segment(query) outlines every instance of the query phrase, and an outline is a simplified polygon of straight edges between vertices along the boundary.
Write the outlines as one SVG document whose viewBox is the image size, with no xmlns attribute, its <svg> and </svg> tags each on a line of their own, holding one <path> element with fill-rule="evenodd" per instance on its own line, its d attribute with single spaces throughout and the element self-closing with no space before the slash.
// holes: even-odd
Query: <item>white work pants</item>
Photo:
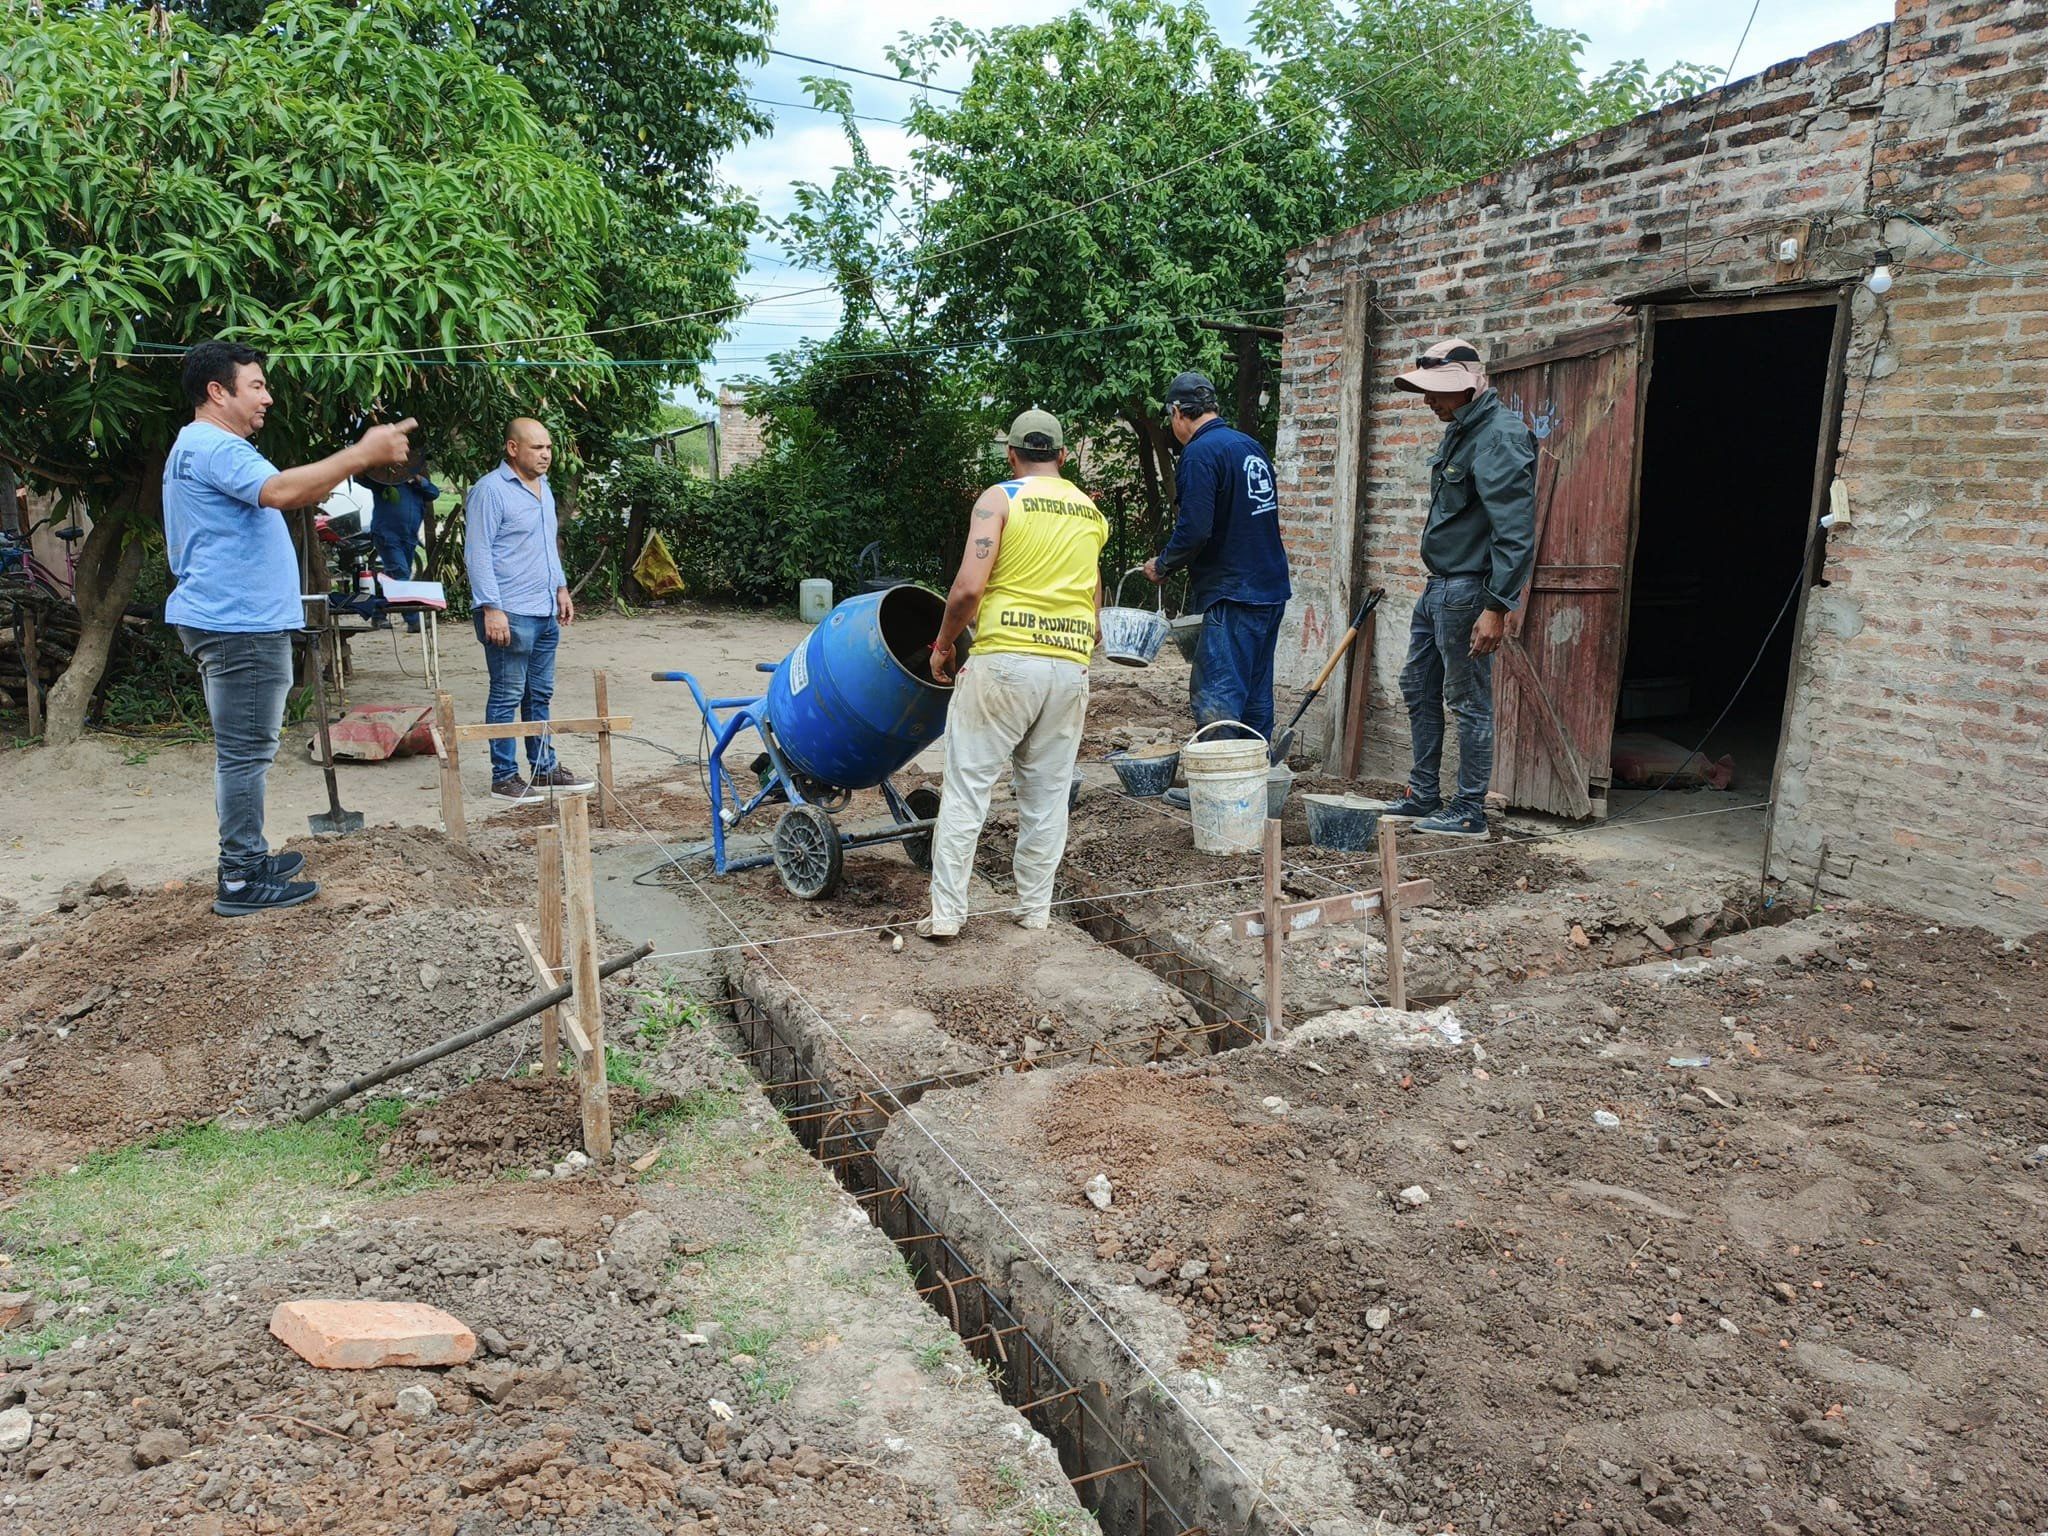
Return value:
<svg viewBox="0 0 2048 1536">
<path fill-rule="evenodd" d="M 932 929 L 939 934 L 956 933 L 967 916 L 968 889 L 978 839 L 997 778 L 1006 763 L 1012 767 L 1019 822 L 1014 861 L 1017 903 L 1025 920 L 1049 918 L 1055 874 L 1066 844 L 1071 780 L 1084 726 L 1089 689 L 1087 669 L 1082 663 L 999 651 L 969 658 L 959 676 L 948 711 L 942 799 L 933 840 Z"/>
</svg>

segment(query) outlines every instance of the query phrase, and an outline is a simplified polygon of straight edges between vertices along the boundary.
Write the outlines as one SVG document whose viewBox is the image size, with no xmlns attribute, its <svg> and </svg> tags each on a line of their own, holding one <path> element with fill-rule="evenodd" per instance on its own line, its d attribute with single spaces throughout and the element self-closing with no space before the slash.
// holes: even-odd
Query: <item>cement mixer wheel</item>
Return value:
<svg viewBox="0 0 2048 1536">
<path fill-rule="evenodd" d="M 907 836 L 902 843 L 907 856 L 916 868 L 928 874 L 933 868 L 933 840 L 931 832 Z M 905 802 L 916 818 L 922 820 L 936 818 L 940 803 L 940 795 L 925 785 L 910 791 L 905 797 Z"/>
<path fill-rule="evenodd" d="M 774 864 L 786 889 L 801 900 L 818 900 L 831 894 L 840 883 L 843 867 L 843 846 L 830 815 L 815 805 L 799 804 L 788 807 L 778 819 L 771 838 Z"/>
</svg>

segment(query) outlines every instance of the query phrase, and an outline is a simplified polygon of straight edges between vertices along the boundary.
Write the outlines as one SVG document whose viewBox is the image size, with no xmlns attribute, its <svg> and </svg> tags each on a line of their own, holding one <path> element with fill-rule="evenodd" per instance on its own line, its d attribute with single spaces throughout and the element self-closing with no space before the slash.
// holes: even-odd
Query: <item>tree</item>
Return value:
<svg viewBox="0 0 2048 1536">
<path fill-rule="evenodd" d="M 773 0 L 467 0 L 479 58 L 524 85 L 541 119 L 584 144 L 601 178 L 621 202 L 593 271 L 598 297 L 590 329 L 608 336 L 611 355 L 634 363 L 591 410 L 579 397 L 565 399 L 565 470 L 579 458 L 609 458 L 624 438 L 645 431 L 665 393 L 699 382 L 699 366 L 740 300 L 735 283 L 758 212 L 716 174 L 718 158 L 737 143 L 770 129 L 772 120 L 746 100 L 743 64 L 765 62 Z M 217 33 L 247 33 L 263 23 L 267 0 L 166 0 L 165 8 L 188 15 Z M 411 28 L 418 40 L 433 42 L 439 19 Z M 367 96 L 378 88 L 373 64 L 358 81 Z M 97 9 L 104 0 L 69 0 L 76 9 Z M 680 359 L 672 368 L 644 366 L 660 359 Z"/>
<path fill-rule="evenodd" d="M 990 390 L 1012 409 L 1039 404 L 1079 423 L 1123 422 L 1134 436 L 1153 533 L 1163 524 L 1170 495 L 1172 441 L 1155 406 L 1171 376 L 1189 367 L 1221 372 L 1223 342 L 1195 320 L 1277 308 L 1284 251 L 1325 222 L 1330 160 L 1315 135 L 1273 129 L 1262 111 L 1257 64 L 1219 38 L 1200 9 L 1159 0 L 1100 0 L 1054 21 L 977 33 L 950 24 L 908 44 L 897 61 L 907 72 L 959 51 L 974 54 L 973 76 L 959 101 L 919 104 L 910 121 L 925 143 L 913 152 L 918 170 L 944 190 L 921 219 L 918 265 L 938 301 L 938 324 L 948 335 L 999 335 L 1020 343 L 993 354 Z"/>
<path fill-rule="evenodd" d="M 178 352 L 197 337 L 236 337 L 271 351 L 277 400 L 260 444 L 279 463 L 330 452 L 374 416 L 419 415 L 436 463 L 457 469 L 489 461 L 506 416 L 587 410 L 619 386 L 615 371 L 585 367 L 535 372 L 520 362 L 603 356 L 586 332 L 599 301 L 594 276 L 622 211 L 588 158 L 539 119 L 522 87 L 479 57 L 469 13 L 449 0 L 394 0 L 361 10 L 327 0 L 281 0 L 255 31 L 212 34 L 188 18 L 120 9 L 51 13 L 10 0 L 0 19 L 0 285 L 0 413 L 8 455 L 32 478 L 83 493 L 96 517 L 78 572 L 83 639 L 50 700 L 50 741 L 76 738 L 141 562 L 141 533 L 159 514 L 163 450 L 190 412 L 178 390 Z"/>
<path fill-rule="evenodd" d="M 893 51 L 906 78 L 956 54 L 973 57 L 972 77 L 959 100 L 921 99 L 912 111 L 914 184 L 889 185 L 862 155 L 828 188 L 808 188 L 808 265 L 834 273 L 851 312 L 892 294 L 933 340 L 960 343 L 985 395 L 1011 408 L 1043 404 L 1084 430 L 1117 421 L 1128 428 L 1155 536 L 1171 496 L 1172 444 L 1157 405 L 1167 380 L 1186 368 L 1210 372 L 1229 398 L 1237 361 L 1203 320 L 1281 324 L 1283 258 L 1292 247 L 1699 87 L 1702 72 L 1683 66 L 1653 80 L 1638 60 L 1586 82 L 1578 69 L 1583 37 L 1537 23 L 1525 3 L 1502 11 L 1494 0 L 1262 0 L 1253 15 L 1257 54 L 1225 45 L 1198 6 L 1167 0 L 1092 0 L 1057 20 L 979 32 L 947 22 Z"/>
<path fill-rule="evenodd" d="M 1705 88 L 1712 72 L 1682 63 L 1651 79 L 1641 59 L 1617 64 L 1589 81 L 1582 70 L 1583 34 L 1539 23 L 1527 3 L 1503 7 L 1493 0 L 1259 0 L 1252 13 L 1253 40 L 1274 64 L 1266 104 L 1274 117 L 1305 115 L 1322 126 L 1333 152 L 1333 227 L 1342 227 L 1491 172 L 1507 164 Z"/>
</svg>

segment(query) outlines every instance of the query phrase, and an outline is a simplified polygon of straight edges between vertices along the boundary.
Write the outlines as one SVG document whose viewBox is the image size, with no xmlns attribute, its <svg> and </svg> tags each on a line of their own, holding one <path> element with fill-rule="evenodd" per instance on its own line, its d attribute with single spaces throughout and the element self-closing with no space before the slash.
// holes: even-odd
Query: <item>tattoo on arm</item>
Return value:
<svg viewBox="0 0 2048 1536">
<path fill-rule="evenodd" d="M 992 538 L 984 536 L 976 539 L 974 543 L 975 552 L 978 557 L 984 559 L 988 558 L 994 546 L 994 542 Z"/>
<path fill-rule="evenodd" d="M 976 508 L 973 515 L 976 520 L 984 520 L 994 516 L 996 509 L 992 507 L 983 506 Z"/>
</svg>

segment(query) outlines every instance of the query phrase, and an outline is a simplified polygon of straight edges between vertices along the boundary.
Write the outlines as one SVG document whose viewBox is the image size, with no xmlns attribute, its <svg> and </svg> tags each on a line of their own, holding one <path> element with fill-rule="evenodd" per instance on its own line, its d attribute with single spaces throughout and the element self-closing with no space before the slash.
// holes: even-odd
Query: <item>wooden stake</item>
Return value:
<svg viewBox="0 0 2048 1536">
<path fill-rule="evenodd" d="M 575 794 L 558 800 L 569 967 L 574 988 L 572 1013 L 584 1039 L 577 1066 L 585 1154 L 597 1163 L 609 1162 L 612 1151 L 612 1134 L 606 1077 L 603 1011 L 598 971 L 597 934 L 587 797 Z"/>
<path fill-rule="evenodd" d="M 467 843 L 466 822 L 463 809 L 459 754 L 459 739 L 451 696 L 444 691 L 435 694 L 436 725 L 441 769 L 441 795 L 444 830 L 453 841 L 463 844 Z"/>
<path fill-rule="evenodd" d="M 1381 909 L 1386 928 L 1387 964 L 1389 1007 L 1405 1011 L 1407 1005 L 1400 901 L 1396 893 L 1399 886 L 1395 826 L 1382 819 L 1379 823 L 1379 846 L 1382 881 Z"/>
<path fill-rule="evenodd" d="M 613 775 L 611 735 L 609 721 L 607 673 L 603 668 L 595 671 L 595 697 L 596 713 L 601 723 L 598 730 L 598 777 L 599 781 L 598 816 L 600 826 L 609 828 L 609 811 L 615 798 Z"/>
<path fill-rule="evenodd" d="M 1265 1041 L 1270 1044 L 1275 1040 L 1282 1021 L 1282 929 L 1279 913 L 1280 901 L 1282 822 L 1276 818 L 1269 818 L 1264 822 L 1263 843 L 1264 910 Z"/>
<path fill-rule="evenodd" d="M 539 890 L 539 948 L 541 956 L 559 982 L 563 956 L 563 888 L 560 832 L 558 828 L 544 826 L 538 830 L 536 842 Z M 551 1077 L 559 1072 L 559 1025 L 561 1010 L 558 1006 L 547 1009 L 542 1017 L 541 1059 L 544 1073 Z"/>
</svg>

